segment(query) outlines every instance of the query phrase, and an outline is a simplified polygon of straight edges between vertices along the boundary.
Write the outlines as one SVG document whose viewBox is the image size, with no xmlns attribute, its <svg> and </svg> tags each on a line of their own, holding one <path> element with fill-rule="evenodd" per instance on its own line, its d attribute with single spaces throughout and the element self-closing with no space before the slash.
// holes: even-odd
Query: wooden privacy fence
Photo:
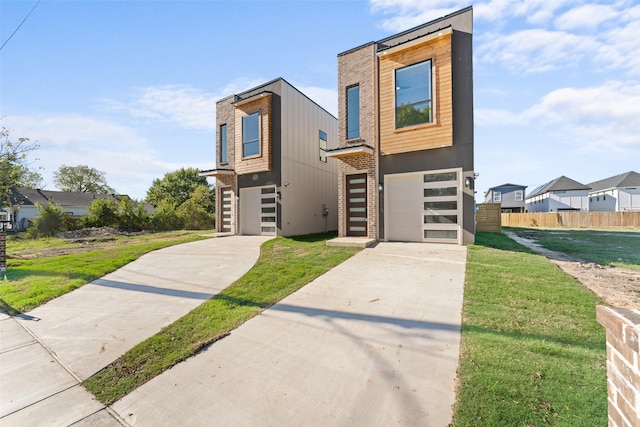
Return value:
<svg viewBox="0 0 640 427">
<path fill-rule="evenodd" d="M 544 213 L 540 212 L 534 213 L 501 213 L 501 225 L 505 227 L 556 227 L 579 228 L 604 228 L 617 227 L 640 228 L 640 211 L 628 211 L 624 212 L 554 212 Z"/>
<path fill-rule="evenodd" d="M 501 233 L 501 204 L 477 204 L 476 225 L 476 230 L 482 232 L 494 232 Z"/>
</svg>

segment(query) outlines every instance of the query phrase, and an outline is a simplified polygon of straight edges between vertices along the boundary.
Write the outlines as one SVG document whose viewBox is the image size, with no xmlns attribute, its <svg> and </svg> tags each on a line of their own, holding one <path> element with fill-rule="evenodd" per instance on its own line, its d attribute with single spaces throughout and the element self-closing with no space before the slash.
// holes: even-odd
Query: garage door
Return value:
<svg viewBox="0 0 640 427">
<path fill-rule="evenodd" d="M 426 171 L 418 173 L 385 175 L 385 228 L 386 240 L 393 241 L 434 242 L 460 243 L 461 233 L 462 209 L 460 184 L 461 170 L 448 170 L 446 171 Z"/>
<path fill-rule="evenodd" d="M 241 220 L 240 229 L 240 233 L 246 235 L 276 235 L 276 190 L 275 186 L 240 189 L 240 216 Z"/>
</svg>

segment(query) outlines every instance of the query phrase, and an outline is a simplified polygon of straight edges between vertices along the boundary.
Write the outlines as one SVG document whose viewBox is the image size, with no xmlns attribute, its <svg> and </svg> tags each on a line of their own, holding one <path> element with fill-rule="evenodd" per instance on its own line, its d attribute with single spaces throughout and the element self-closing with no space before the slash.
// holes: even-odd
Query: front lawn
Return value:
<svg viewBox="0 0 640 427">
<path fill-rule="evenodd" d="M 607 426 L 607 386 L 605 332 L 595 319 L 595 307 L 602 302 L 579 283 L 543 257 L 535 254 L 502 234 L 478 233 L 475 245 L 469 247 L 463 316 L 461 355 L 458 375 L 459 387 L 454 419 L 454 426 Z"/>
</svg>

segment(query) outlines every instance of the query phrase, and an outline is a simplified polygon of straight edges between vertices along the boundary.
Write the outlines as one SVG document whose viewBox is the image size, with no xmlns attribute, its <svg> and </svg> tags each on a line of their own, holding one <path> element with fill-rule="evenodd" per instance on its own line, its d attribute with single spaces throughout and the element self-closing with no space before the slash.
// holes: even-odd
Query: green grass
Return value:
<svg viewBox="0 0 640 427">
<path fill-rule="evenodd" d="M 533 239 L 542 246 L 553 251 L 561 252 L 581 260 L 607 266 L 623 267 L 640 270 L 640 233 L 628 231 L 567 230 L 566 230 L 505 228 L 505 231 L 511 231 L 521 236 Z"/>
<path fill-rule="evenodd" d="M 595 306 L 602 302 L 574 279 L 541 256 L 533 254 L 504 235 L 478 232 L 475 245 L 469 247 L 465 290 L 458 397 L 454 419 L 454 426 L 607 426 L 607 388 L 605 332 L 595 319 Z"/>
<path fill-rule="evenodd" d="M 223 337 L 249 319 L 355 254 L 359 248 L 326 247 L 326 240 L 335 235 L 326 234 L 297 238 L 278 238 L 265 242 L 261 248 L 261 254 L 255 266 L 240 279 L 217 295 L 162 330 L 157 334 L 136 346 L 110 365 L 85 381 L 84 385 L 103 403 L 110 404 L 121 398 L 149 380 L 181 361 L 195 354 L 204 347 Z"/>
<path fill-rule="evenodd" d="M 181 232 L 131 237 L 122 239 L 115 247 L 72 254 L 23 259 L 7 259 L 7 279 L 0 281 L 0 309 L 12 315 L 27 311 L 84 285 L 109 273 L 151 251 L 173 245 L 203 239 L 198 234 Z M 39 250 L 67 248 L 77 248 L 78 244 L 74 245 L 60 239 L 43 239 L 27 240 L 14 237 L 7 242 L 7 254 L 37 254 Z"/>
</svg>

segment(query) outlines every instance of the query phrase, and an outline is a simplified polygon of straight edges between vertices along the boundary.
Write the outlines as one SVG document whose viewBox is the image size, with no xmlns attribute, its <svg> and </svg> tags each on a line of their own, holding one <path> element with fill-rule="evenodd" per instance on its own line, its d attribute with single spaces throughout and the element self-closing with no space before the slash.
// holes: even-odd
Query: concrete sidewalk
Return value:
<svg viewBox="0 0 640 427">
<path fill-rule="evenodd" d="M 451 423 L 456 371 L 458 362 L 466 251 L 465 247 L 414 243 L 380 243 L 374 247 L 366 249 L 253 319 L 193 358 L 176 366 L 115 403 L 112 408 L 130 425 L 141 426 L 303 426 L 375 426 L 412 425 L 444 427 Z"/>
<path fill-rule="evenodd" d="M 0 425 L 71 425 L 121 425 L 79 383 L 104 367 L 135 345 L 188 312 L 235 281 L 254 265 L 259 255 L 259 247 L 269 237 L 253 236 L 236 236 L 210 239 L 167 248 L 150 253 L 116 271 L 77 290 L 56 299 L 24 315 L 14 318 L 0 314 Z"/>
</svg>

